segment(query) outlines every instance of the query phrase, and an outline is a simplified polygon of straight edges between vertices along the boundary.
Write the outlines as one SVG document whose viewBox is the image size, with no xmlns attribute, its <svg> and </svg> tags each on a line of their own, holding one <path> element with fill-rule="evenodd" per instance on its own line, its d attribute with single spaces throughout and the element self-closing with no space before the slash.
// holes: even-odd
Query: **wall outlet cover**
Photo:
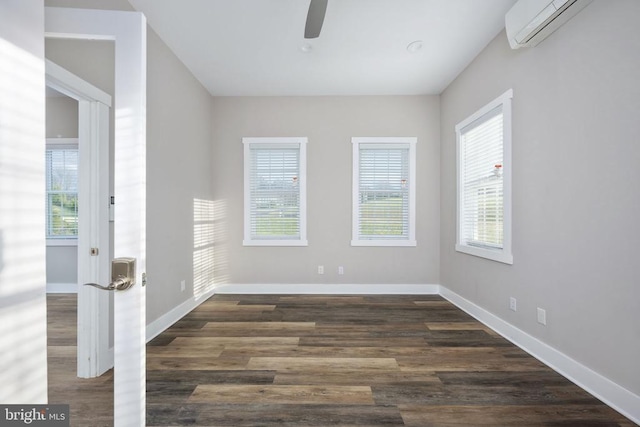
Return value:
<svg viewBox="0 0 640 427">
<path fill-rule="evenodd" d="M 537 308 L 537 319 L 538 323 L 543 324 L 541 325 L 546 325 L 546 310 L 545 310 L 541 308 Z"/>
</svg>

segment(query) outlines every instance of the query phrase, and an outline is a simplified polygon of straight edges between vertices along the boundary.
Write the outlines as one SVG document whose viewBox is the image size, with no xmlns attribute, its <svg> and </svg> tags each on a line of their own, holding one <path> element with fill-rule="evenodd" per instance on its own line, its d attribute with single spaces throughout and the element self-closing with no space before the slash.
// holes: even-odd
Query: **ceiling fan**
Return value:
<svg viewBox="0 0 640 427">
<path fill-rule="evenodd" d="M 321 31 L 325 15 L 328 0 L 311 0 L 310 2 L 305 28 L 304 37 L 307 39 L 317 38 Z"/>
</svg>

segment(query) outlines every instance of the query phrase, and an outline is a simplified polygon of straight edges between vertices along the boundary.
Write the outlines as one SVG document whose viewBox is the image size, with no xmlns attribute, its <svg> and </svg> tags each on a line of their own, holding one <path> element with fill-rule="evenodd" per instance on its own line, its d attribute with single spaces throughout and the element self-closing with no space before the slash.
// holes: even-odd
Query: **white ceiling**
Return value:
<svg viewBox="0 0 640 427">
<path fill-rule="evenodd" d="M 309 0 L 129 0 L 133 7 L 146 15 L 150 25 L 207 89 L 214 96 L 347 95 L 439 94 L 504 27 L 504 15 L 516 0 L 329 0 L 323 28 L 319 38 L 305 42 L 303 35 Z M 416 53 L 409 53 L 406 45 L 415 40 L 423 40 L 423 48 Z M 301 49 L 304 43 L 311 45 L 311 52 L 305 53 Z"/>
</svg>

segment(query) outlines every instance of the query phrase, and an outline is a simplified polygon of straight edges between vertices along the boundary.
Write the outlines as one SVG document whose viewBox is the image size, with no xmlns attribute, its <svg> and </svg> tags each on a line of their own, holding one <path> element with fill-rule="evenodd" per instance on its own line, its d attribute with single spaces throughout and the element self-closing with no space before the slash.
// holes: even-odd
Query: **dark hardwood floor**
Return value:
<svg viewBox="0 0 640 427">
<path fill-rule="evenodd" d="M 147 426 L 195 425 L 200 426 L 366 426 L 389 425 L 431 426 L 630 426 L 636 425 L 438 296 L 369 296 L 217 295 L 210 299 L 147 345 Z M 49 295 L 49 386 L 51 403 L 70 403 L 73 426 L 112 425 L 112 373 L 90 381 L 75 378 L 75 317 L 75 295 Z"/>
<path fill-rule="evenodd" d="M 48 338 L 48 391 L 49 403 L 54 404 L 58 403 L 70 405 L 71 426 L 83 426 L 100 427 L 113 425 L 113 370 L 109 371 L 101 377 L 88 379 L 77 378 L 76 352 L 77 334 L 77 299 L 75 294 L 48 294 L 47 298 Z"/>
</svg>

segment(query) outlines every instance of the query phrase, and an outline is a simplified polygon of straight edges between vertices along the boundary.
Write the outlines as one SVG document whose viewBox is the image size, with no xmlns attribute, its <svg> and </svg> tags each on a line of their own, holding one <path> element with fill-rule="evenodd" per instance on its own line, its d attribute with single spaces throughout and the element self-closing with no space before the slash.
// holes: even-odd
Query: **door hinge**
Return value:
<svg viewBox="0 0 640 427">
<path fill-rule="evenodd" d="M 91 248 L 90 251 L 90 255 L 93 256 L 98 256 L 99 252 L 98 248 Z"/>
</svg>

